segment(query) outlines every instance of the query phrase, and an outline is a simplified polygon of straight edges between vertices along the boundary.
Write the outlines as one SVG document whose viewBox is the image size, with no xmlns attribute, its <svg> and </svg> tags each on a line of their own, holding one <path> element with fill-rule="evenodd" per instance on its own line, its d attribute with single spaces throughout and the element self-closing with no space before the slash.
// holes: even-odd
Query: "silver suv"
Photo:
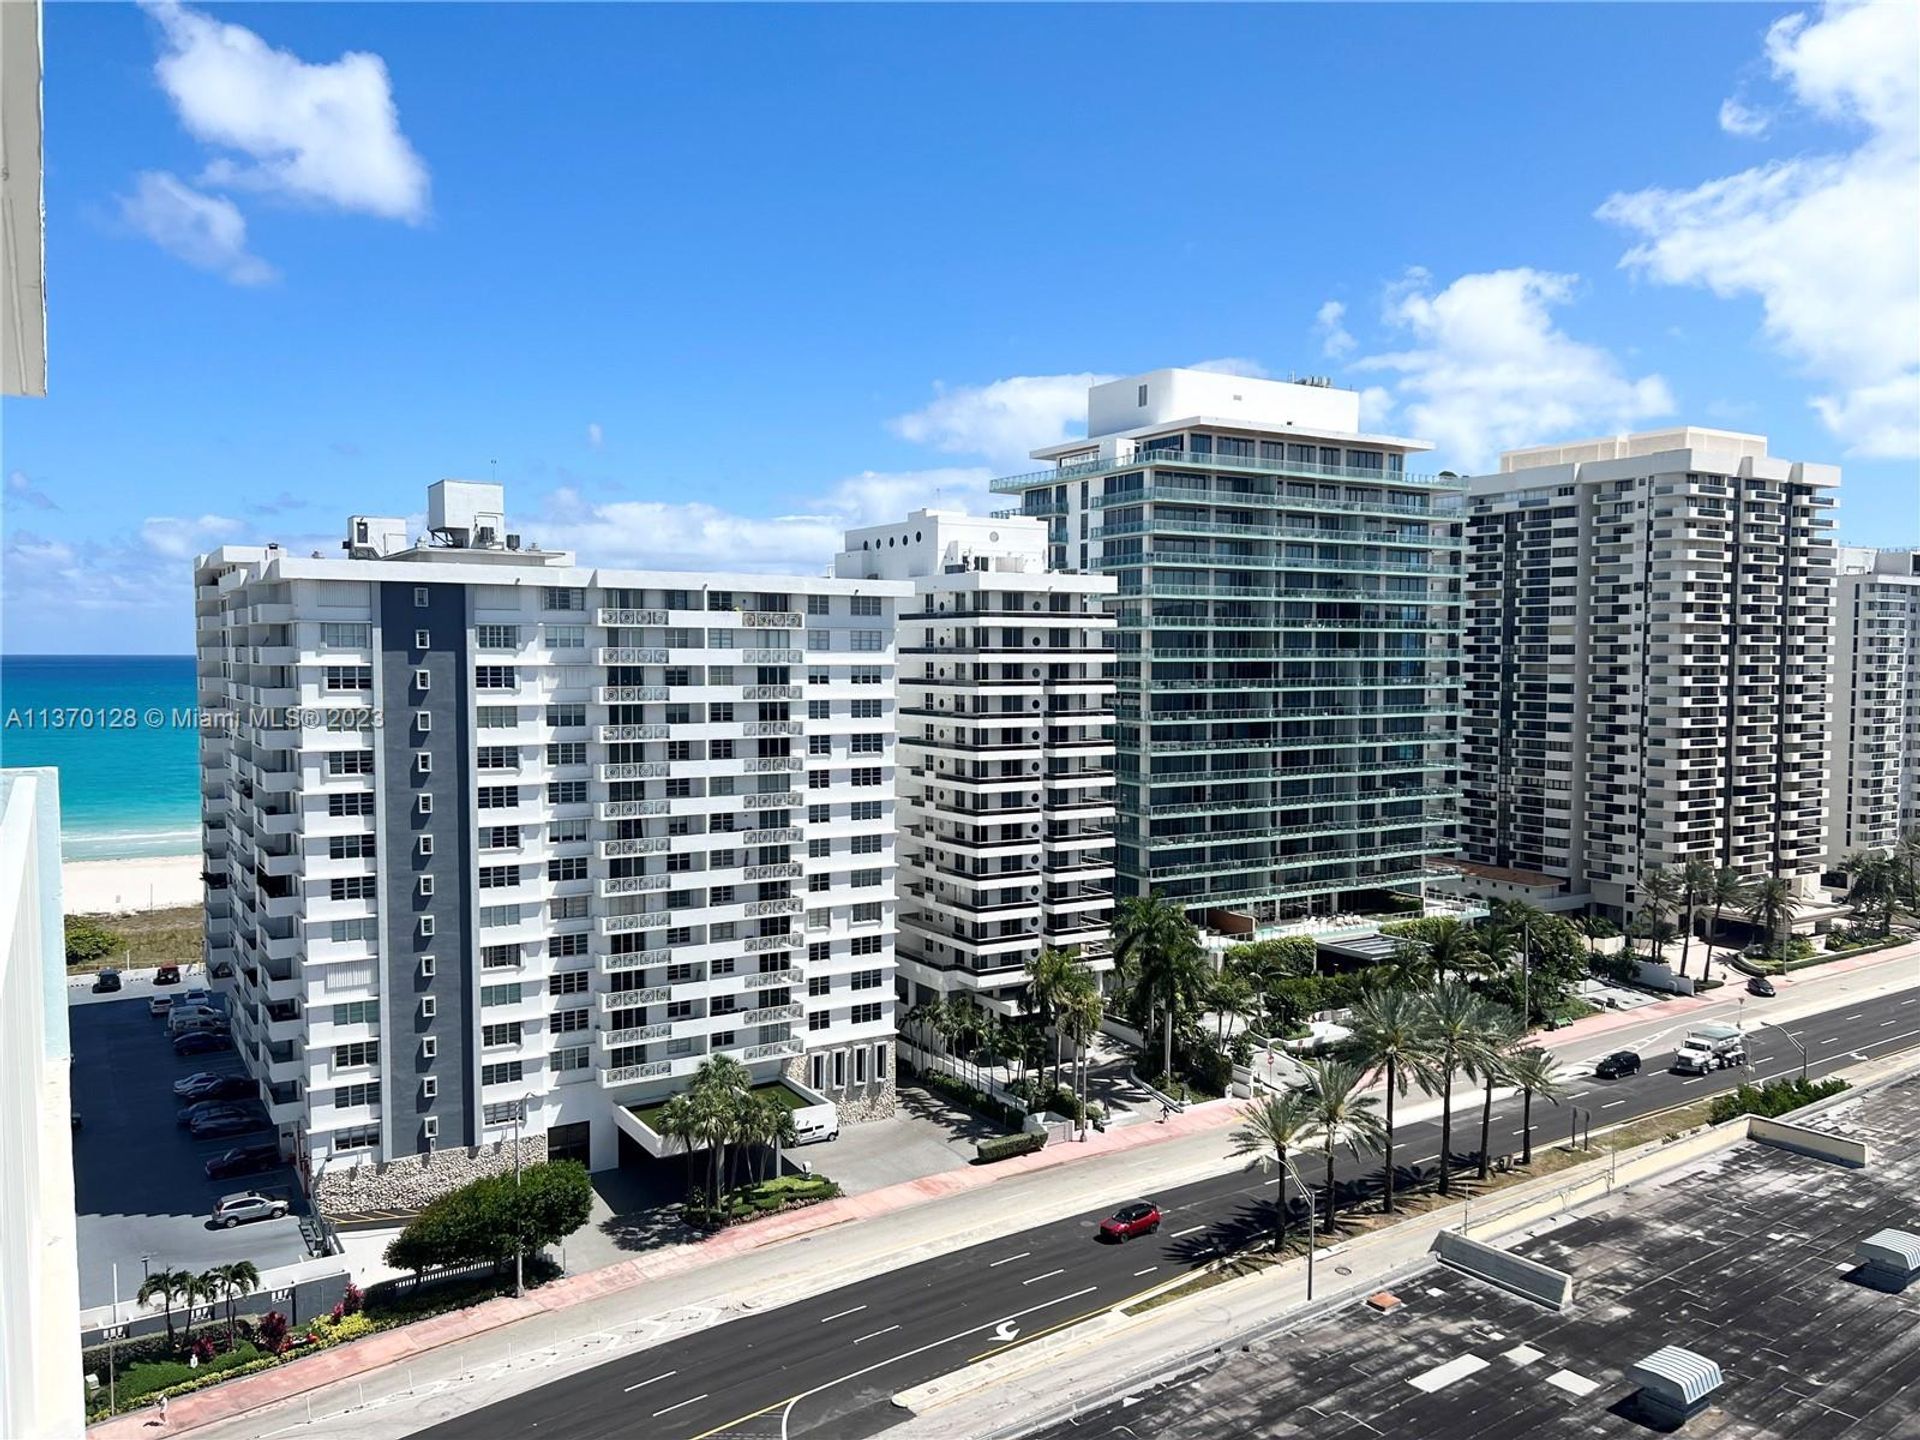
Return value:
<svg viewBox="0 0 1920 1440">
<path fill-rule="evenodd" d="M 284 1199 L 273 1197 L 254 1191 L 229 1194 L 221 1198 L 213 1209 L 212 1222 L 225 1228 L 230 1228 L 244 1221 L 281 1218 L 288 1213 L 288 1202 Z"/>
</svg>

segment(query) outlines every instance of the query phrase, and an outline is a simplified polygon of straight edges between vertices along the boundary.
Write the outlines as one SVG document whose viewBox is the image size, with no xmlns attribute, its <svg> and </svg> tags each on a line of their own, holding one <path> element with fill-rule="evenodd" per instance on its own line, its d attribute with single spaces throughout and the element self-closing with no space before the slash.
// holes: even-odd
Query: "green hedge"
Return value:
<svg viewBox="0 0 1920 1440">
<path fill-rule="evenodd" d="M 726 1195 L 718 1207 L 692 1202 L 682 1207 L 682 1216 L 690 1223 L 706 1228 L 715 1229 L 788 1209 L 800 1208 L 840 1196 L 838 1184 L 822 1176 L 785 1176 L 745 1186 Z"/>
<path fill-rule="evenodd" d="M 1018 1130 L 1024 1122 L 1023 1114 L 975 1087 L 943 1071 L 919 1069 L 908 1065 L 907 1069 L 917 1083 L 955 1103 L 984 1115 L 1011 1130 Z"/>
<path fill-rule="evenodd" d="M 385 1249 L 387 1264 L 420 1274 L 428 1270 L 457 1268 L 484 1263 L 502 1265 L 513 1258 L 516 1248 L 529 1254 L 563 1239 L 590 1219 L 593 1193 L 585 1168 L 573 1160 L 529 1164 L 517 1178 L 511 1171 L 484 1176 L 430 1202 Z"/>
<path fill-rule="evenodd" d="M 1709 1115 L 1712 1122 L 1719 1123 L 1750 1114 L 1770 1119 L 1848 1090 L 1851 1086 L 1845 1079 L 1806 1080 L 1799 1077 L 1784 1077 L 1771 1080 L 1758 1087 L 1748 1084 L 1740 1085 L 1735 1091 L 1715 1098 Z"/>
<path fill-rule="evenodd" d="M 1041 1150 L 1046 1143 L 1047 1137 L 1045 1133 L 1024 1133 L 990 1138 L 977 1143 L 977 1162 L 986 1164 Z"/>
</svg>

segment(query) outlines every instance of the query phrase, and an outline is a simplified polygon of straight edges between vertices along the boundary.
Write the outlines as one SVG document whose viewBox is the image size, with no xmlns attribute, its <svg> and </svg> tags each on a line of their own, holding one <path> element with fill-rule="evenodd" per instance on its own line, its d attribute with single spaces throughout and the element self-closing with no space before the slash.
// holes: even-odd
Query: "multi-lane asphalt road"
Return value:
<svg viewBox="0 0 1920 1440">
<path fill-rule="evenodd" d="M 1168 1214 L 1160 1233 L 1121 1246 L 1096 1239 L 1098 1220 L 1132 1195 L 1115 1193 L 1108 1208 L 1029 1229 L 1010 1213 L 1004 1238 L 845 1286 L 813 1299 L 726 1323 L 669 1344 L 640 1351 L 420 1432 L 440 1440 L 594 1440 L 645 1435 L 648 1440 L 820 1436 L 857 1440 L 902 1419 L 888 1401 L 898 1391 L 1126 1300 L 1227 1249 L 1252 1243 L 1272 1229 L 1275 1183 L 1270 1172 L 1235 1172 L 1152 1196 Z M 1799 1073 L 1803 1044 L 1812 1075 L 1920 1044 L 1920 988 L 1859 1002 L 1751 1033 L 1751 1069 L 1682 1077 L 1662 1069 L 1685 1026 L 1663 1035 L 1664 1053 L 1645 1049 L 1648 1069 L 1622 1080 L 1575 1079 L 1563 1104 L 1534 1103 L 1536 1146 L 1565 1140 L 1576 1106 L 1596 1130 L 1755 1080 Z M 1403 1180 L 1431 1177 L 1439 1157 L 1439 1123 L 1430 1121 L 1400 1126 L 1396 1154 Z M 1479 1095 L 1464 1085 L 1456 1094 L 1455 1157 L 1470 1164 L 1479 1139 Z M 1518 1099 L 1495 1104 L 1490 1149 L 1496 1156 L 1520 1150 Z M 1379 1184 L 1378 1158 L 1358 1162 L 1343 1154 L 1336 1168 L 1345 1201 Z M 1150 1363 L 1151 1357 L 1115 1356 L 1116 1368 Z M 1747 1005 L 1748 1023 L 1764 1019 L 1764 1000 Z M 982 1207 L 995 1204 L 991 1189 L 976 1198 Z M 1309 1159 L 1301 1173 L 1320 1173 Z"/>
</svg>

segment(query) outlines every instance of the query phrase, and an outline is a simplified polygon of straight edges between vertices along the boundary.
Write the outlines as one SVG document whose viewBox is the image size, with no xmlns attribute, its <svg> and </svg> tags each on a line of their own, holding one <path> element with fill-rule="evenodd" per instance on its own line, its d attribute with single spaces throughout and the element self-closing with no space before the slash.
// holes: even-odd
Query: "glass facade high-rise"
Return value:
<svg viewBox="0 0 1920 1440">
<path fill-rule="evenodd" d="M 1452 875 L 1432 862 L 1454 848 L 1462 542 L 1455 480 L 1409 469 L 1423 442 L 1360 432 L 1358 395 L 1320 382 L 1285 382 L 1167 369 L 1090 388 L 1088 438 L 1032 452 L 1056 468 L 993 482 L 1051 525 L 1049 564 L 1117 579 L 1118 872 L 1121 894 L 1163 893 L 1197 912 L 1234 912 L 1266 925 L 1380 913 Z"/>
</svg>

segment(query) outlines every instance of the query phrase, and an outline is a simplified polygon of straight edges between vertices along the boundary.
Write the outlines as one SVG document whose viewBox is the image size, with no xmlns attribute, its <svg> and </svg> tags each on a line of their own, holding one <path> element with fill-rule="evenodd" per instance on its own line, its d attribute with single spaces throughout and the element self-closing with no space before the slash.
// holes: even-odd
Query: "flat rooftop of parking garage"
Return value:
<svg viewBox="0 0 1920 1440">
<path fill-rule="evenodd" d="M 1920 1435 L 1920 1281 L 1898 1295 L 1869 1288 L 1853 1278 L 1855 1242 L 1883 1227 L 1920 1230 L 1920 1078 L 1851 1099 L 1822 1115 L 1817 1126 L 1870 1141 L 1874 1160 L 1864 1172 L 1749 1142 L 1575 1213 L 1510 1249 L 1575 1275 L 1574 1302 L 1559 1315 L 1453 1270 L 1435 1267 L 1394 1288 L 1404 1303 L 1396 1313 L 1377 1314 L 1356 1303 L 1043 1433 L 1063 1438 L 1157 1435 L 1187 1440 L 1233 1435 L 1349 1440 L 1379 1435 L 1418 1440 L 1504 1440 L 1508 1437 L 1643 1437 L 1656 1432 L 1632 1408 L 1628 1368 L 1665 1344 L 1683 1345 L 1719 1363 L 1726 1383 L 1678 1433 L 1717 1440 L 1843 1440 Z"/>
</svg>

